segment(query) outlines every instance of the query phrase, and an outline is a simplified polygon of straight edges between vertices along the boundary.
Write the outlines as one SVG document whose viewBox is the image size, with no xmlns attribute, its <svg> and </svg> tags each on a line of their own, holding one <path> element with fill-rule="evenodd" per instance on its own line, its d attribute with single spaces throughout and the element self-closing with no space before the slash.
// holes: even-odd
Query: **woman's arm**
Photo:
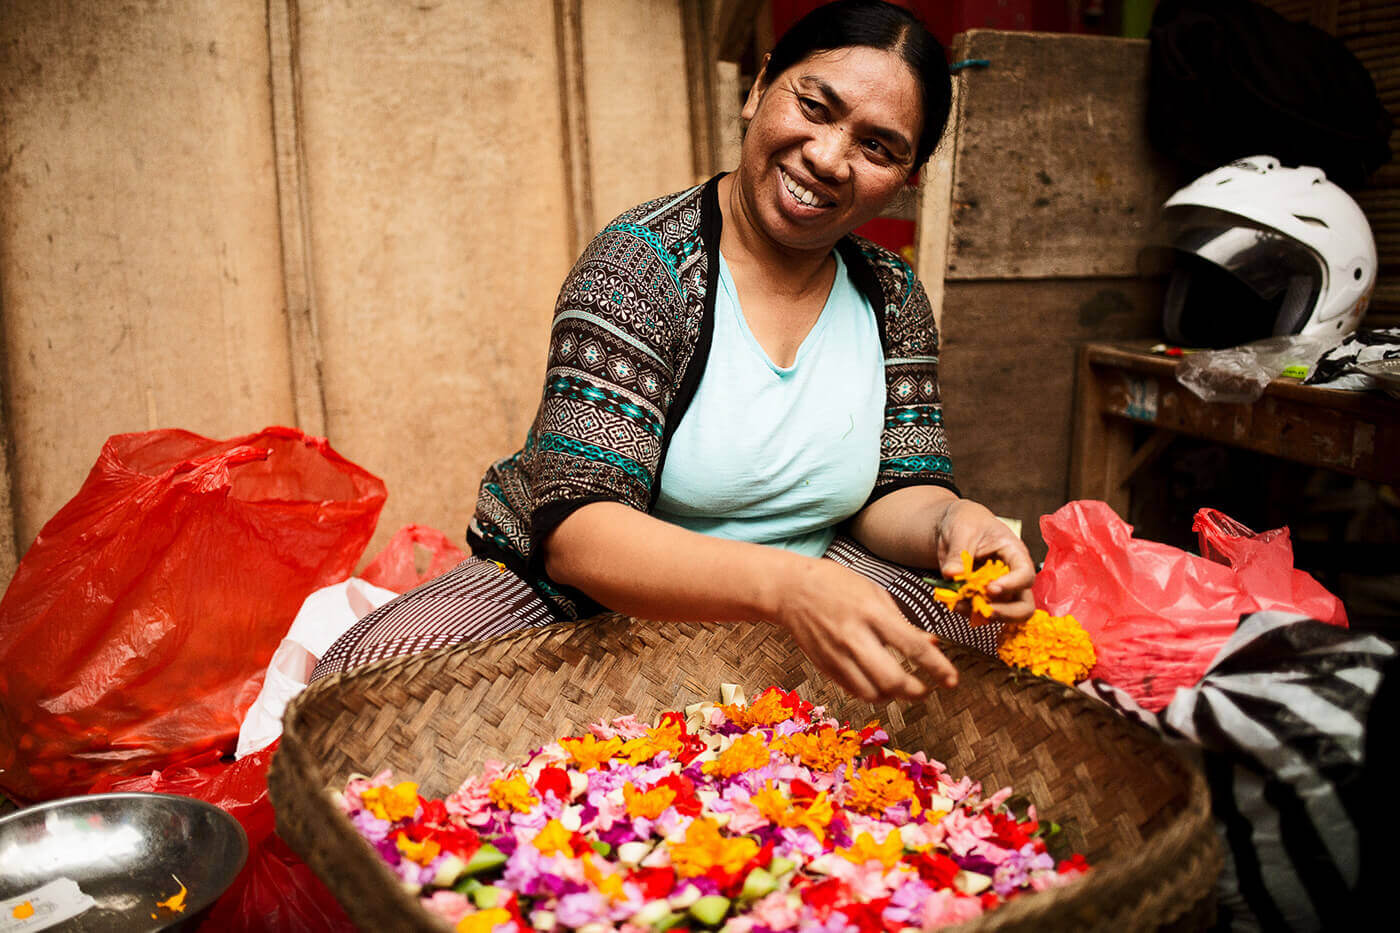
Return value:
<svg viewBox="0 0 1400 933">
<path fill-rule="evenodd" d="M 923 682 L 906 671 L 888 649 L 894 648 L 947 687 L 956 685 L 956 670 L 935 646 L 933 637 L 909 624 L 883 587 L 837 564 L 770 547 L 700 535 L 617 503 L 601 502 L 583 506 L 564 519 L 545 541 L 545 565 L 550 579 L 576 588 L 616 611 L 654 620 L 770 621 L 787 630 L 820 670 L 853 695 L 868 701 L 921 697 L 927 692 Z"/>
<path fill-rule="evenodd" d="M 962 569 L 960 554 L 966 549 L 975 559 L 998 557 L 1009 566 L 1008 574 L 988 586 L 988 595 L 998 615 L 1011 621 L 1028 617 L 1035 608 L 1029 589 L 1034 577 L 1034 567 L 1024 543 L 983 505 L 959 497 L 944 486 L 918 485 L 898 489 L 869 504 L 851 520 L 851 535 L 878 556 L 907 566 L 937 568 L 946 577 Z"/>
</svg>

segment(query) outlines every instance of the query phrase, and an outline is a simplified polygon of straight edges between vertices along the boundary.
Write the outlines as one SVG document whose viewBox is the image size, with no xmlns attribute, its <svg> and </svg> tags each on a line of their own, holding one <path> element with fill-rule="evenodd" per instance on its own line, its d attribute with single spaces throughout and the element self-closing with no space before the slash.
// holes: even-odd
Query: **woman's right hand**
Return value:
<svg viewBox="0 0 1400 933">
<path fill-rule="evenodd" d="M 943 686 L 952 687 L 957 683 L 957 670 L 936 646 L 936 637 L 909 623 L 886 590 L 871 580 L 832 561 L 806 558 L 796 563 L 780 593 L 773 621 L 788 631 L 805 654 L 825 674 L 852 695 L 868 702 L 921 698 L 928 692 L 924 681 L 908 672 L 889 649 L 895 649 Z"/>
</svg>

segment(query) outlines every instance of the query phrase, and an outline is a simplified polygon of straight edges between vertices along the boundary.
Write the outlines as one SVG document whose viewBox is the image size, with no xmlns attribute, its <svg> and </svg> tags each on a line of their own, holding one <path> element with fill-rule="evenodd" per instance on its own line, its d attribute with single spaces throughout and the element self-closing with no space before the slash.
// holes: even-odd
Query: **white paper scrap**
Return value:
<svg viewBox="0 0 1400 933">
<path fill-rule="evenodd" d="M 77 883 L 70 878 L 59 878 L 29 892 L 0 901 L 0 933 L 10 933 L 14 931 L 40 931 L 64 922 L 82 913 L 95 905 L 94 899 L 81 891 Z"/>
</svg>

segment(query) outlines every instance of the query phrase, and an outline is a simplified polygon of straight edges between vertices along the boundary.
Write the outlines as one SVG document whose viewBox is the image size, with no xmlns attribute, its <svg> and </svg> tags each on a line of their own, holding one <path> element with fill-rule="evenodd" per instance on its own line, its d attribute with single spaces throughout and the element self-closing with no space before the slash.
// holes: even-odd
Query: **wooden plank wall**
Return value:
<svg viewBox="0 0 1400 933">
<path fill-rule="evenodd" d="M 329 0 L 155 0 L 132 7 L 96 0 L 10 0 L 0 21 L 0 312 L 3 316 L 3 404 L 0 414 L 0 580 L 45 522 L 78 487 L 107 435 L 164 426 L 227 437 L 281 422 L 326 435 L 342 453 L 384 478 L 391 494 L 372 551 L 397 527 L 414 520 L 462 536 L 485 464 L 519 446 L 536 404 L 554 292 L 584 241 L 615 213 L 643 199 L 684 187 L 713 168 L 708 146 L 693 146 L 683 0 L 474 0 L 456 4 L 340 3 Z"/>
<path fill-rule="evenodd" d="M 1045 555 L 1037 519 L 1065 503 L 1077 348 L 1085 341 L 1153 336 L 1160 332 L 1160 282 L 1140 277 L 1137 258 L 1164 199 L 1171 193 L 1170 168 L 1147 144 L 1145 133 L 1148 45 L 1145 40 L 973 30 L 954 38 L 952 59 L 986 59 L 990 66 L 959 71 L 952 127 L 929 170 L 920 205 L 919 268 L 941 310 L 941 375 L 946 421 L 962 493 L 985 503 L 1000 515 L 1023 519 L 1026 540 L 1037 560 Z M 938 299 L 938 269 L 947 270 Z"/>
</svg>

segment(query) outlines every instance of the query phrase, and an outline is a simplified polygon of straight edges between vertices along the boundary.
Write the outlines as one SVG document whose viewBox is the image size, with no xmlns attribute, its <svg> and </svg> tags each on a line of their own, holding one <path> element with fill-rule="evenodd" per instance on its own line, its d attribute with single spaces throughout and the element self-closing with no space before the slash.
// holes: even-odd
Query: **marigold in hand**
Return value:
<svg viewBox="0 0 1400 933">
<path fill-rule="evenodd" d="M 959 584 L 958 588 L 934 587 L 934 597 L 949 609 L 967 614 L 974 625 L 984 624 L 992 619 L 993 609 L 987 597 L 987 588 L 991 582 L 1009 573 L 1009 565 L 998 559 L 989 559 L 974 569 L 972 555 L 964 549 L 960 554 L 963 569 L 953 574 L 950 580 Z"/>
<path fill-rule="evenodd" d="M 1055 617 L 1037 609 L 1030 618 L 1022 622 L 1007 624 L 1001 632 L 998 655 L 1007 665 L 1026 669 L 1037 675 L 1051 678 L 1070 685 L 1086 678 L 1097 661 L 1091 638 L 1073 616 Z"/>
</svg>

